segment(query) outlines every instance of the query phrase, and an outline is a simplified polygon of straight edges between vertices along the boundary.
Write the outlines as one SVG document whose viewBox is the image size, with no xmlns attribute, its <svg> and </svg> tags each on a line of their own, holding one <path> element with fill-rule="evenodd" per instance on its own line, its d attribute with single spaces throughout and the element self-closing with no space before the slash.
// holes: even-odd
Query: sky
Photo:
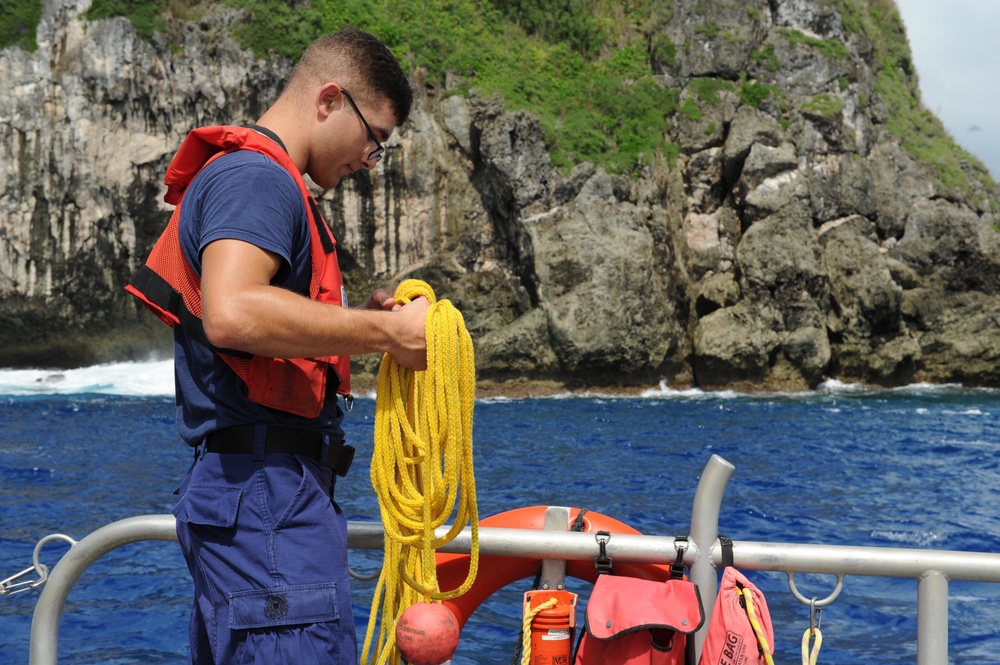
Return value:
<svg viewBox="0 0 1000 665">
<path fill-rule="evenodd" d="M 940 119 L 949 133 L 961 146 L 981 160 L 989 169 L 994 180 L 1000 181 L 1000 0 L 896 0 L 907 34 L 917 71 L 923 104 Z"/>
</svg>

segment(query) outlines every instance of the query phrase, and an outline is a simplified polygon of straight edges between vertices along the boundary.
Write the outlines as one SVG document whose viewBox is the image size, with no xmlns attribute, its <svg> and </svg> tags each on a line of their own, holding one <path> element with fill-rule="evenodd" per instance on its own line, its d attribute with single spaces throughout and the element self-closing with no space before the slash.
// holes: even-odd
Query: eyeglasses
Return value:
<svg viewBox="0 0 1000 665">
<path fill-rule="evenodd" d="M 341 88 L 341 91 L 347 99 L 362 122 L 367 130 L 370 138 L 376 144 L 376 149 L 369 153 L 368 159 L 377 163 L 382 157 L 385 151 L 385 147 L 381 144 L 350 94 L 346 89 Z"/>
</svg>

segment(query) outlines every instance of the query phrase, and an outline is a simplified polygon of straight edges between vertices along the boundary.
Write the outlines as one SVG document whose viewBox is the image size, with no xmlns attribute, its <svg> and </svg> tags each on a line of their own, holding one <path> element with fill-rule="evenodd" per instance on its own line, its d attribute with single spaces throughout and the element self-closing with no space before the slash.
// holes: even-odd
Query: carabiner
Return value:
<svg viewBox="0 0 1000 665">
<path fill-rule="evenodd" d="M 3 580 L 0 584 L 0 596 L 12 595 L 23 592 L 32 590 L 45 583 L 49 572 L 43 564 L 39 570 L 33 566 Z M 37 580 L 20 581 L 16 581 L 32 573 L 36 573 L 40 576 Z"/>
<path fill-rule="evenodd" d="M 51 534 L 42 538 L 36 545 L 33 552 L 33 565 L 18 573 L 0 581 L 0 596 L 6 596 L 32 590 L 42 585 L 47 581 L 49 570 L 47 566 L 40 561 L 40 553 L 45 544 L 53 540 L 63 540 L 69 543 L 71 547 L 76 544 L 75 540 L 63 534 Z M 17 581 L 32 573 L 38 574 L 38 580 Z"/>
</svg>

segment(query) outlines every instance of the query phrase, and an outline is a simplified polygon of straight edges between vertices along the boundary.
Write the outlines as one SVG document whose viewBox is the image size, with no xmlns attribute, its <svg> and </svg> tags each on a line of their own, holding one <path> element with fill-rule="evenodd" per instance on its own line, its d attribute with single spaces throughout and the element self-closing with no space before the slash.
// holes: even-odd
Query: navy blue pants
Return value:
<svg viewBox="0 0 1000 665">
<path fill-rule="evenodd" d="M 334 478 L 330 468 L 308 457 L 284 453 L 263 453 L 263 429 L 259 427 L 255 454 L 200 453 L 180 489 L 180 499 L 174 510 L 180 543 L 194 582 L 194 602 L 189 629 L 192 664 L 294 664 L 357 665 L 357 641 L 351 605 L 346 539 L 346 520 L 332 497 Z"/>
</svg>

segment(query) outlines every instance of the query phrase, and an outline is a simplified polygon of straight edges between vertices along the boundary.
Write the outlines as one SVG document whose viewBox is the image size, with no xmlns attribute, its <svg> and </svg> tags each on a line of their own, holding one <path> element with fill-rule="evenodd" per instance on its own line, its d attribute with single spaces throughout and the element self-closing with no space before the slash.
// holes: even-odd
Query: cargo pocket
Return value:
<svg viewBox="0 0 1000 665">
<path fill-rule="evenodd" d="M 323 583 L 291 586 L 279 586 L 266 589 L 257 589 L 237 592 L 229 594 L 230 606 L 229 626 L 231 630 L 249 630 L 338 621 L 337 588 L 336 583 Z"/>
<path fill-rule="evenodd" d="M 231 527 L 235 525 L 243 492 L 240 487 L 220 486 L 188 486 L 172 512 L 178 521 L 192 524 L 217 527 Z"/>
</svg>

